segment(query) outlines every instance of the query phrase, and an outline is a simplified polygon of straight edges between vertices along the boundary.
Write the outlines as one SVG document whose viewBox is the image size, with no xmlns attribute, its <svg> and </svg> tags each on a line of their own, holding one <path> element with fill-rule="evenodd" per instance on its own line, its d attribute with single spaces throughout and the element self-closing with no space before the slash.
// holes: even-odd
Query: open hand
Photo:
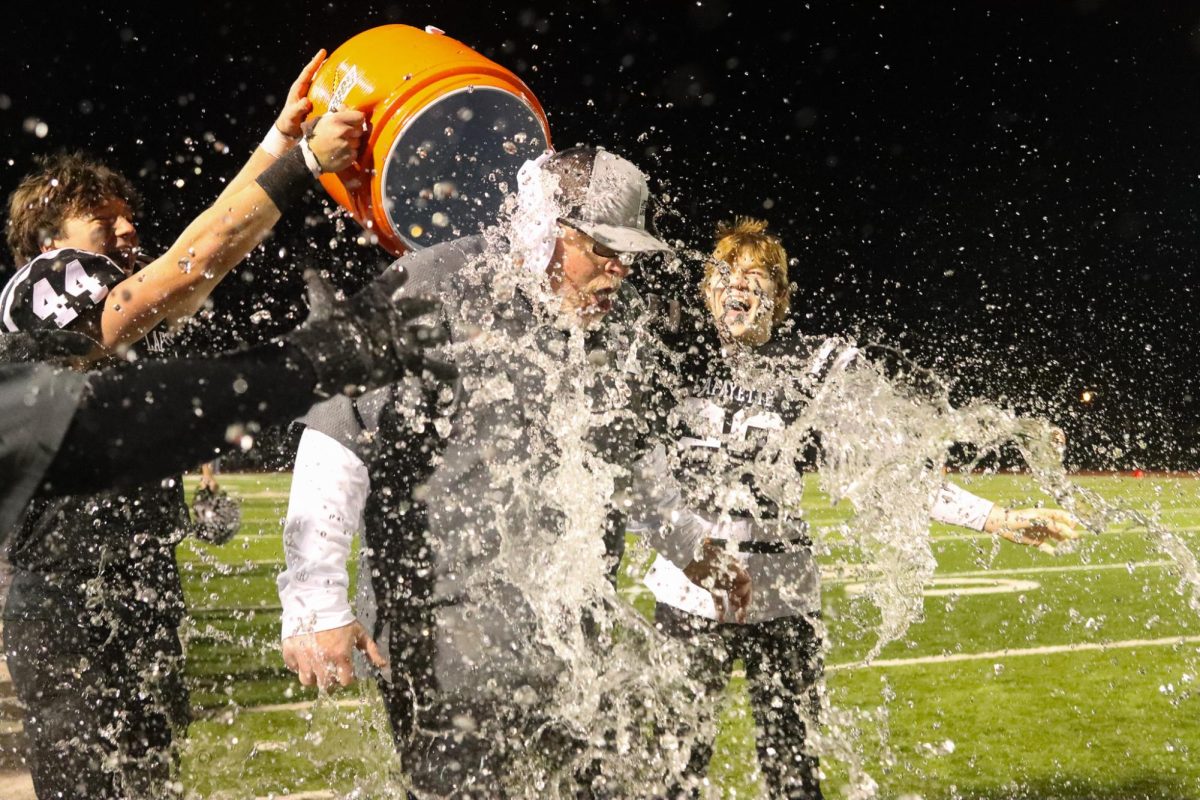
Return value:
<svg viewBox="0 0 1200 800">
<path fill-rule="evenodd" d="M 1041 508 L 1032 508 L 1008 510 L 996 506 L 987 519 L 984 530 L 998 535 L 1017 544 L 1036 547 L 1045 552 L 1053 553 L 1056 543 L 1077 539 L 1081 534 L 1079 528 L 1081 524 L 1074 516 L 1064 510 Z"/>
<path fill-rule="evenodd" d="M 276 119 L 275 126 L 286 136 L 294 140 L 299 139 L 303 132 L 302 124 L 312 111 L 313 105 L 307 96 L 314 76 L 326 58 L 326 51 L 322 48 L 314 56 L 291 85 L 283 108 Z"/>
</svg>

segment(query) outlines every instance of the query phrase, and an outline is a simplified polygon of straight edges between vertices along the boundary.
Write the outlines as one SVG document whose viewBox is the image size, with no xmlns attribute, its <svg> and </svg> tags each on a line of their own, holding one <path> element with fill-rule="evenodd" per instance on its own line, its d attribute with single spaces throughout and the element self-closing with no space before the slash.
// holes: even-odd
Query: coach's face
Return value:
<svg viewBox="0 0 1200 800">
<path fill-rule="evenodd" d="M 110 258 L 128 273 L 134 269 L 138 248 L 138 237 L 133 221 L 133 212 L 123 199 L 113 197 L 92 208 L 77 212 L 65 218 L 60 226 L 59 235 L 43 246 L 43 252 L 54 249 L 73 248 L 101 254 Z"/>
<path fill-rule="evenodd" d="M 630 266 L 623 262 L 620 253 L 610 250 L 580 231 L 560 223 L 560 233 L 548 271 L 551 287 L 562 299 L 563 310 L 575 314 L 585 326 L 600 320 L 612 310 L 618 290 L 630 271 Z"/>
</svg>

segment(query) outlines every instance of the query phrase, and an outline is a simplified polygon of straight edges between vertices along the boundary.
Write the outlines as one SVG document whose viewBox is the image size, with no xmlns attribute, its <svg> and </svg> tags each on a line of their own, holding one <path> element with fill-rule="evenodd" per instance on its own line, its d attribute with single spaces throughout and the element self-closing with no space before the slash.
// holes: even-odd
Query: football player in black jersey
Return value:
<svg viewBox="0 0 1200 800">
<path fill-rule="evenodd" d="M 660 552 L 644 581 L 656 596 L 656 623 L 667 632 L 692 644 L 692 674 L 720 698 L 736 658 L 743 659 L 757 730 L 757 751 L 770 797 L 811 799 L 821 797 L 816 759 L 805 747 L 807 726 L 817 719 L 821 664 L 819 576 L 802 520 L 790 520 L 760 488 L 751 467 L 767 438 L 793 420 L 797 411 L 779 390 L 780 380 L 799 378 L 805 386 L 818 387 L 835 364 L 861 358 L 857 350 L 838 340 L 799 336 L 780 327 L 789 312 L 788 259 L 781 242 L 766 232 L 766 222 L 744 219 L 721 227 L 701 288 L 710 325 L 707 346 L 696 348 L 706 368 L 692 378 L 674 415 L 679 419 L 680 493 L 671 515 L 675 529 L 687 531 L 672 542 L 657 541 Z M 1066 512 L 1044 509 L 1006 511 L 947 482 L 939 494 L 930 515 L 940 521 L 988 531 L 1023 544 L 1039 545 L 1075 537 L 1075 520 Z M 711 742 L 694 741 L 688 772 L 701 779 L 711 755 Z M 759 368 L 769 378 L 757 385 L 742 385 L 743 370 Z M 663 458 L 655 468 L 643 468 L 643 476 L 656 481 L 669 466 Z"/>
<path fill-rule="evenodd" d="M 305 96 L 324 51 L 311 61 L 292 86 L 284 109 L 264 140 L 214 203 L 192 222 L 164 254 L 144 265 L 134 220 L 138 196 L 127 178 L 79 154 L 61 154 L 39 160 L 39 170 L 24 178 L 10 197 L 6 236 L 16 264 L 23 264 L 0 294 L 0 330 L 71 329 L 90 334 L 108 351 L 139 340 L 160 322 L 185 318 L 198 310 L 217 283 L 264 238 L 281 216 L 275 185 L 308 177 L 297 142 L 302 142 L 326 171 L 339 172 L 356 155 L 363 131 L 364 114 L 347 109 L 322 116 L 309 137 L 301 140 L 301 124 L 312 106 Z M 103 255 L 110 263 L 77 264 L 71 250 Z"/>
<path fill-rule="evenodd" d="M 177 628 L 184 609 L 174 548 L 190 521 L 178 478 L 91 496 L 60 496 L 34 500 L 7 551 L 14 570 L 4 609 L 6 654 L 15 689 L 23 703 L 31 769 L 38 796 L 163 797 L 172 792 L 173 741 L 186 727 L 189 717 Z M 262 240 L 279 218 L 282 207 L 313 183 L 302 147 L 329 171 L 342 170 L 356 154 L 363 130 L 363 114 L 350 110 L 323 116 L 302 141 L 300 125 L 312 107 L 304 95 L 323 55 L 318 53 L 297 78 L 271 131 L 211 207 L 194 220 L 164 254 L 144 265 L 133 218 L 138 195 L 125 177 L 78 153 L 43 158 L 10 196 L 7 238 L 17 263 L 25 262 L 0 293 L 0 331 L 74 331 L 96 340 L 95 357 L 133 346 L 159 324 L 182 319 L 197 311 L 217 283 Z M 138 431 L 109 430 L 113 444 L 138 438 Z M 161 341 L 138 349 L 162 352 Z"/>
</svg>

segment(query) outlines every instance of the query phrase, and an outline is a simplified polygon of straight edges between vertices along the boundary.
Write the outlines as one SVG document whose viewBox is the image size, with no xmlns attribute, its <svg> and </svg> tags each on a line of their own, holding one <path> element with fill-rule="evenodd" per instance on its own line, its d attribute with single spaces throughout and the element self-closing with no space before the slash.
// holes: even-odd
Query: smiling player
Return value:
<svg viewBox="0 0 1200 800">
<path fill-rule="evenodd" d="M 717 241 L 700 287 L 710 324 L 707 343 L 688 342 L 690 352 L 699 352 L 700 369 L 685 382 L 685 395 L 676 410 L 682 496 L 661 506 L 659 513 L 685 534 L 663 539 L 661 519 L 644 520 L 660 553 L 644 580 L 657 599 L 655 619 L 661 630 L 692 644 L 691 673 L 716 699 L 722 695 L 736 659 L 743 659 L 755 722 L 758 755 L 770 797 L 819 799 L 818 761 L 805 746 L 808 726 L 816 721 L 819 708 L 818 682 L 822 673 L 819 576 L 804 520 L 792 518 L 764 493 L 752 468 L 769 439 L 798 416 L 800 410 L 776 388 L 784 381 L 798 380 L 813 391 L 833 370 L 863 357 L 838 339 L 798 336 L 782 326 L 789 313 L 788 257 L 782 245 L 761 220 L 741 219 L 718 227 Z M 930 516 L 945 523 L 992 532 L 1017 543 L 1037 545 L 1075 537 L 1075 521 L 1068 513 L 1049 509 L 1007 510 L 947 482 L 938 494 Z M 656 465 L 646 461 L 642 479 L 655 485 L 644 494 L 664 497 L 666 461 L 661 457 Z M 696 741 L 688 770 L 697 781 L 706 773 L 712 742 Z M 768 389 L 741 383 L 747 369 L 776 377 Z"/>
</svg>

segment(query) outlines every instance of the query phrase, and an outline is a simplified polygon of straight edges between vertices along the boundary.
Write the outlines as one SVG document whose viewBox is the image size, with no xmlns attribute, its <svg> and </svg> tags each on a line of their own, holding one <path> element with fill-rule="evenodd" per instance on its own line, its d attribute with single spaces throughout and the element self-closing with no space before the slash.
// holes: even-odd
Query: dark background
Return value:
<svg viewBox="0 0 1200 800">
<path fill-rule="evenodd" d="M 596 142 L 629 156 L 674 200 L 666 234 L 707 248 L 714 222 L 738 213 L 765 216 L 794 256 L 795 313 L 802 328 L 897 343 L 955 382 L 955 398 L 987 397 L 1055 418 L 1071 436 L 1070 461 L 1083 468 L 1200 466 L 1195 344 L 1200 115 L 1200 6 L 1082 0 L 975 0 L 960 3 L 675 1 L 355 3 L 336 1 L 250 6 L 242 2 L 166 5 L 35 3 L 9 13 L 0 61 L 0 190 L 10 191 L 38 152 L 83 147 L 135 178 L 146 198 L 140 230 L 144 246 L 160 252 L 214 196 L 270 125 L 294 75 L 312 53 L 380 23 L 433 24 L 519 73 L 547 108 L 557 146 Z M 295 323 L 301 264 L 318 262 L 351 288 L 387 259 L 339 234 L 317 197 L 305 213 L 292 212 L 261 251 L 218 290 L 215 324 L 204 335 L 213 348 L 264 336 Z"/>
</svg>

